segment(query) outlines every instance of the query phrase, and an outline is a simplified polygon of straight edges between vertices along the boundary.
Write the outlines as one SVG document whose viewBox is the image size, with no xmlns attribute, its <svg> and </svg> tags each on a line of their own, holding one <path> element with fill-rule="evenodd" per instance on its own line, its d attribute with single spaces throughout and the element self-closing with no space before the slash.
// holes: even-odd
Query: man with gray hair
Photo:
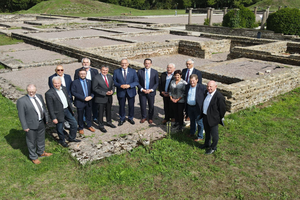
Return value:
<svg viewBox="0 0 300 200">
<path fill-rule="evenodd" d="M 188 68 L 183 69 L 182 72 L 182 79 L 186 81 L 188 84 L 190 81 L 190 77 L 192 74 L 196 74 L 198 78 L 198 84 L 202 84 L 202 73 L 198 70 L 194 68 L 194 60 L 190 58 L 186 60 L 186 67 Z M 185 113 L 186 111 L 186 117 L 185 117 L 188 122 L 189 120 L 188 112 L 186 109 Z"/>
<path fill-rule="evenodd" d="M 161 123 L 165 125 L 171 118 L 173 122 L 174 120 L 175 122 L 174 115 L 174 111 L 172 108 L 173 103 L 170 99 L 169 94 L 169 87 L 170 83 L 173 78 L 173 76 L 175 69 L 175 64 L 173 63 L 169 63 L 167 66 L 167 71 L 162 73 L 160 78 L 159 81 L 159 88 L 160 96 L 164 97 L 163 98 L 164 106 L 165 117 L 163 121 Z"/>
<path fill-rule="evenodd" d="M 102 66 L 101 69 L 101 73 L 95 76 L 94 80 L 92 84 L 92 88 L 94 92 L 95 96 L 95 101 L 98 105 L 99 117 L 98 115 L 99 126 L 99 130 L 105 133 L 108 131 L 104 128 L 104 124 L 112 128 L 116 128 L 116 127 L 113 123 L 112 125 L 111 113 L 111 109 L 113 101 L 112 94 L 113 96 L 114 90 L 115 89 L 114 82 L 112 77 L 109 73 L 108 75 L 109 70 L 109 66 Z M 106 123 L 103 122 L 104 111 L 105 113 L 106 111 Z"/>
<path fill-rule="evenodd" d="M 65 137 L 63 131 L 63 124 L 65 120 L 69 122 L 70 126 L 69 138 L 69 142 L 80 142 L 80 140 L 76 139 L 77 127 L 77 122 L 74 116 L 70 99 L 68 98 L 68 94 L 66 88 L 62 86 L 61 85 L 61 81 L 60 77 L 56 76 L 52 78 L 53 87 L 48 90 L 45 94 L 46 103 L 48 108 L 49 113 L 53 123 L 56 125 L 56 129 L 59 137 L 59 142 L 63 147 L 67 147 L 68 146 L 65 142 Z"/>
<path fill-rule="evenodd" d="M 99 74 L 97 69 L 91 68 L 91 62 L 89 58 L 83 58 L 82 61 L 82 68 L 83 68 L 86 69 L 87 75 L 86 74 L 86 79 L 91 81 L 92 82 L 94 78 L 97 74 Z M 97 104 L 96 104 L 94 99 L 92 99 L 92 113 L 94 122 L 98 122 L 97 118 L 98 118 Z M 79 76 L 79 71 L 81 68 L 75 69 L 74 80 L 81 78 Z"/>
<path fill-rule="evenodd" d="M 48 115 L 42 95 L 36 93 L 37 90 L 35 84 L 29 84 L 26 89 L 27 89 L 27 95 L 24 96 L 17 100 L 17 106 L 19 119 L 21 123 L 22 127 L 26 134 L 26 141 L 29 153 L 29 157 L 34 164 L 40 164 L 39 157 L 47 157 L 52 155 L 52 153 L 45 153 L 45 123 L 48 123 Z"/>
</svg>

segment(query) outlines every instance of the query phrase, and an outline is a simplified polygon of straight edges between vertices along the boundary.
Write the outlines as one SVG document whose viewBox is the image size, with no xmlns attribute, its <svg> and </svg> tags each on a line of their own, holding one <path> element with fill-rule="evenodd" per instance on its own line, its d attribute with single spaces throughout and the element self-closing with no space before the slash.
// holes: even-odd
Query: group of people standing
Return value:
<svg viewBox="0 0 300 200">
<path fill-rule="evenodd" d="M 76 138 L 77 130 L 83 135 L 85 126 L 90 132 L 96 132 L 92 125 L 92 121 L 96 122 L 100 131 L 107 132 L 105 125 L 115 129 L 117 127 L 112 123 L 111 110 L 113 100 L 112 96 L 116 89 L 116 93 L 119 105 L 119 120 L 117 125 L 122 126 L 127 120 L 131 125 L 135 124 L 134 117 L 134 106 L 137 86 L 139 96 L 141 115 L 140 124 L 148 121 L 149 125 L 153 123 L 154 107 L 156 91 L 158 89 L 163 98 L 165 117 L 162 123 L 165 124 L 169 121 L 176 122 L 173 126 L 179 130 L 183 129 L 184 112 L 185 110 L 185 117 L 191 121 L 191 125 L 189 137 L 194 137 L 198 129 L 197 137 L 194 141 L 202 141 L 204 127 L 206 135 L 203 148 L 207 148 L 207 155 L 215 152 L 218 140 L 218 126 L 225 114 L 225 100 L 222 94 L 216 90 L 217 86 L 214 81 L 209 81 L 206 88 L 202 83 L 202 76 L 200 71 L 194 68 L 194 61 L 190 59 L 186 61 L 187 68 L 180 70 L 175 70 L 175 64 L 171 63 L 167 65 L 167 71 L 161 74 L 160 79 L 157 70 L 152 68 L 152 60 L 148 58 L 144 60 L 144 68 L 137 71 L 129 67 L 129 61 L 125 58 L 121 60 L 121 67 L 113 71 L 113 76 L 109 74 L 109 66 L 101 66 L 100 73 L 95 69 L 90 67 L 91 61 L 87 58 L 82 58 L 82 67 L 76 70 L 74 76 L 74 81 L 72 81 L 71 76 L 64 73 L 64 69 L 62 65 L 58 65 L 55 70 L 55 74 L 49 77 L 48 85 L 50 89 L 45 93 L 46 105 L 41 95 L 36 93 L 37 89 L 35 85 L 31 84 L 27 85 L 27 94 L 16 101 L 20 121 L 23 129 L 26 133 L 26 140 L 29 152 L 29 157 L 35 165 L 40 163 L 38 157 L 49 156 L 53 154 L 45 152 L 45 124 L 51 121 L 56 125 L 56 129 L 59 137 L 59 143 L 64 147 L 69 146 L 65 141 L 65 136 L 64 125 L 69 128 L 68 142 L 81 142 Z M 72 102 L 77 109 L 77 121 L 74 116 Z M 125 109 L 126 99 L 128 103 L 128 114 L 127 119 Z M 106 117 L 106 122 L 103 121 L 104 113 Z"/>
</svg>

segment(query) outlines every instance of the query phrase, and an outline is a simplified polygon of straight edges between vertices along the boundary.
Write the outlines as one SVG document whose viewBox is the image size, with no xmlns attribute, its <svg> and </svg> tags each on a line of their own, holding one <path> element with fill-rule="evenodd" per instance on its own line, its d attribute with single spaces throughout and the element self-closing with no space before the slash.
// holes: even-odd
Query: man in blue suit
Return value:
<svg viewBox="0 0 300 200">
<path fill-rule="evenodd" d="M 126 98 L 128 101 L 128 121 L 132 124 L 136 124 L 133 120 L 134 114 L 134 106 L 136 91 L 136 87 L 139 83 L 137 74 L 135 70 L 131 68 L 128 67 L 129 63 L 127 59 L 126 58 L 121 60 L 121 68 L 114 70 L 113 81 L 114 79 L 114 84 L 117 89 L 117 96 L 119 103 L 119 111 L 120 119 L 118 125 L 119 126 L 123 125 L 125 121 L 125 106 Z"/>
<path fill-rule="evenodd" d="M 86 58 L 83 58 L 82 61 L 82 67 L 85 68 L 87 73 L 86 78 L 88 80 L 93 81 L 94 77 L 99 73 L 97 69 L 91 68 L 91 63 L 90 59 Z M 98 116 L 98 112 L 97 105 L 93 98 L 92 103 L 92 110 L 93 120 L 97 123 L 98 123 L 98 119 L 97 121 Z M 79 68 L 75 70 L 74 76 L 74 80 L 79 79 L 79 73 L 78 73 L 81 68 Z"/>
<path fill-rule="evenodd" d="M 62 86 L 66 87 L 68 94 L 69 97 L 72 103 L 72 101 L 71 88 L 72 80 L 70 75 L 64 73 L 64 69 L 62 65 L 58 65 L 55 70 L 55 74 L 51 75 L 48 79 L 48 84 L 49 88 L 52 88 L 53 87 L 52 78 L 55 76 L 59 76 L 61 78 L 62 82 Z"/>
<path fill-rule="evenodd" d="M 94 95 L 91 91 L 92 91 L 91 81 L 85 78 L 87 73 L 86 71 L 83 67 L 82 69 L 80 69 L 78 73 L 80 78 L 73 81 L 71 88 L 71 92 L 74 97 L 75 97 L 74 104 L 77 108 L 78 119 L 79 131 L 80 134 L 84 134 L 83 127 L 84 129 L 84 123 L 83 116 L 85 111 L 86 117 L 86 124 L 88 128 L 86 128 L 92 132 L 95 132 L 95 130 L 92 126 L 91 116 L 92 108 L 92 102 L 91 100 L 93 99 Z"/>
<path fill-rule="evenodd" d="M 151 124 L 153 123 L 154 106 L 154 102 L 157 88 L 159 83 L 159 79 L 158 72 L 154 69 L 151 68 L 152 64 L 152 60 L 148 58 L 144 59 L 144 64 L 145 68 L 138 70 L 138 78 L 139 80 L 138 91 L 140 103 L 141 113 L 142 117 L 140 123 L 144 123 L 147 119 L 146 106 L 148 100 L 149 111 L 148 109 L 148 123 Z"/>
</svg>

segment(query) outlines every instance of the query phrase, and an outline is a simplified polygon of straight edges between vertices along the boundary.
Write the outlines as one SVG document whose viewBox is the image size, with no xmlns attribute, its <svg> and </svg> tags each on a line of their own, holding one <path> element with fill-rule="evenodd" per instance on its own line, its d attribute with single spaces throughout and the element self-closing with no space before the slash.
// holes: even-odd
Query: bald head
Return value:
<svg viewBox="0 0 300 200">
<path fill-rule="evenodd" d="M 56 74 L 60 76 L 63 76 L 64 72 L 64 69 L 62 65 L 57 65 L 57 66 L 55 70 Z"/>
<path fill-rule="evenodd" d="M 207 89 L 210 94 L 214 92 L 216 90 L 217 86 L 216 82 L 212 80 L 208 82 L 207 85 Z"/>
</svg>

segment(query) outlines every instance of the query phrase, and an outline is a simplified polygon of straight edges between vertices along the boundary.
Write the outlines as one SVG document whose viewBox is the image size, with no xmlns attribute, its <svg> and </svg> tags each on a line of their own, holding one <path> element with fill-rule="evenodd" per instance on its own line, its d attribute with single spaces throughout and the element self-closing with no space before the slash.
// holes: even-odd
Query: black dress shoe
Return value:
<svg viewBox="0 0 300 200">
<path fill-rule="evenodd" d="M 58 143 L 62 145 L 60 146 L 67 147 L 68 147 L 68 144 L 65 142 L 60 142 Z"/>
<path fill-rule="evenodd" d="M 123 125 L 125 121 L 119 121 L 118 124 L 118 126 L 122 126 Z"/>
<path fill-rule="evenodd" d="M 217 150 L 210 149 L 208 149 L 205 154 L 210 155 L 208 154 L 212 154 Z"/>
<path fill-rule="evenodd" d="M 126 120 L 131 124 L 132 124 L 132 125 L 136 123 L 131 119 Z"/>
<path fill-rule="evenodd" d="M 99 130 L 104 133 L 108 132 L 107 131 L 104 127 L 99 127 Z"/>
<path fill-rule="evenodd" d="M 107 122 L 106 125 L 112 128 L 116 128 L 116 126 L 110 122 Z"/>
<path fill-rule="evenodd" d="M 70 139 L 67 141 L 72 142 L 81 142 L 81 140 L 75 139 Z"/>
</svg>

